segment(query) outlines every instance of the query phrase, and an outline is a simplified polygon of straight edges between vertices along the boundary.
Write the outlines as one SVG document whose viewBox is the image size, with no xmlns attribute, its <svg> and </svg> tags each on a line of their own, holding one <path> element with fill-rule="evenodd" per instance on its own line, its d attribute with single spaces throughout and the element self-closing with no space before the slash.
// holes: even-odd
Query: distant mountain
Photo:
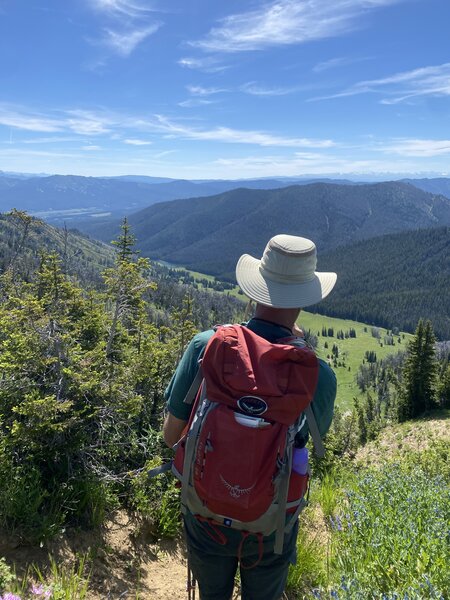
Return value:
<svg viewBox="0 0 450 600">
<path fill-rule="evenodd" d="M 100 280 L 100 272 L 113 263 L 114 257 L 114 249 L 100 241 L 88 239 L 82 233 L 75 231 L 66 231 L 52 226 L 39 219 L 33 218 L 25 237 L 23 224 L 15 216 L 0 214 L 0 273 L 4 271 L 13 261 L 17 269 L 26 280 L 39 264 L 40 254 L 43 250 L 50 253 L 57 253 L 63 262 L 63 267 L 68 274 L 76 276 L 79 281 L 86 285 Z"/>
<path fill-rule="evenodd" d="M 406 179 L 402 181 L 409 183 L 425 191 L 435 194 L 440 194 L 450 198 L 450 178 L 425 178 L 421 179 Z"/>
<path fill-rule="evenodd" d="M 440 227 L 387 235 L 363 241 L 322 254 L 319 258 L 319 270 L 336 272 L 338 276 L 336 285 L 329 297 L 317 305 L 317 311 L 323 314 L 352 319 L 389 328 L 397 327 L 403 330 L 413 332 L 420 318 L 430 319 L 440 340 L 450 340 L 450 227 Z"/>
<path fill-rule="evenodd" d="M 0 177 L 0 210 L 5 211 L 15 208 L 50 218 L 62 211 L 66 211 L 65 217 L 69 222 L 71 215 L 105 212 L 112 212 L 118 215 L 137 210 L 159 200 L 159 196 L 151 193 L 153 186 L 141 183 L 90 177 L 66 176 L 53 175 L 55 176 L 24 179 L 13 179 L 9 177 Z"/>
<path fill-rule="evenodd" d="M 147 207 L 155 203 L 187 198 L 209 196 L 240 187 L 255 189 L 273 189 L 292 185 L 292 181 L 286 179 L 224 180 L 194 181 L 142 176 L 124 176 L 104 178 L 96 177 L 64 176 L 58 175 L 29 177 L 24 174 L 9 175 L 0 173 L 0 211 L 7 211 L 14 208 L 25 210 L 54 224 L 68 223 L 76 226 L 78 222 L 86 219 L 108 221 Z M 303 184 L 308 182 L 303 180 L 297 182 Z"/>
<path fill-rule="evenodd" d="M 45 177 L 49 176 L 49 174 L 41 173 L 26 173 L 16 172 L 4 171 L 0 170 L 0 177 L 6 176 L 15 179 L 23 179 L 41 177 Z"/>
<path fill-rule="evenodd" d="M 395 232 L 450 224 L 450 199 L 426 193 L 411 185 L 397 182 L 353 186 L 319 183 L 272 190 L 259 190 L 239 189 L 210 197 L 156 204 L 129 217 L 138 246 L 144 255 L 182 265 L 191 269 L 233 279 L 236 260 L 244 252 L 260 257 L 268 238 L 279 233 L 300 235 L 314 239 L 321 253 L 360 240 Z M 93 236 L 108 241 L 116 237 L 119 227 L 102 226 L 90 232 Z"/>
</svg>

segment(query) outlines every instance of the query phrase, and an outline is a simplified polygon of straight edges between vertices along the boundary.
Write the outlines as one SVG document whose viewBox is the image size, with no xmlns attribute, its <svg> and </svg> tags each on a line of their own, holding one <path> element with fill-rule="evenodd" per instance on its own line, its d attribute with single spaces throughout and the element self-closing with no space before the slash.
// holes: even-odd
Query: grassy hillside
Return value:
<svg viewBox="0 0 450 600">
<path fill-rule="evenodd" d="M 447 599 L 450 593 L 450 546 L 447 533 L 450 516 L 449 458 L 450 446 L 450 411 L 439 411 L 423 419 L 390 426 L 382 430 L 378 438 L 359 449 L 354 461 L 335 458 L 332 470 L 320 479 L 314 479 L 310 505 L 300 518 L 300 530 L 297 547 L 298 563 L 290 570 L 287 595 L 289 600 L 312 599 L 327 600 L 334 598 L 345 600 L 406 600 Z"/>
<path fill-rule="evenodd" d="M 392 425 L 383 430 L 382 435 L 376 440 L 369 442 L 358 451 L 356 457 L 357 464 L 363 467 L 374 465 L 381 465 L 387 461 L 404 461 L 412 453 L 427 450 L 438 442 L 442 442 L 450 449 L 450 409 L 435 412 L 419 420 Z M 448 456 L 446 461 L 448 469 Z"/>
<path fill-rule="evenodd" d="M 331 356 L 332 345 L 337 345 L 339 349 L 339 360 L 341 366 L 333 367 L 338 381 L 337 405 L 344 410 L 353 408 L 353 397 L 360 397 L 361 393 L 356 383 L 355 378 L 359 367 L 363 362 L 366 352 L 375 351 L 378 360 L 384 358 L 389 355 L 406 349 L 407 342 L 412 338 L 412 334 L 402 333 L 393 336 L 395 345 L 385 345 L 384 340 L 388 330 L 383 328 L 373 327 L 360 322 L 323 316 L 302 311 L 299 320 L 299 325 L 305 330 L 310 330 L 316 336 L 319 332 L 318 341 L 318 357 L 328 360 L 332 366 L 333 361 L 326 356 Z M 337 339 L 336 335 L 338 331 L 348 332 L 352 328 L 356 333 L 356 338 Z M 327 329 L 331 328 L 335 331 L 333 337 L 323 337 L 321 334 L 323 326 Z M 376 330 L 380 338 L 372 336 L 372 330 Z M 325 342 L 329 347 L 325 349 Z"/>
</svg>

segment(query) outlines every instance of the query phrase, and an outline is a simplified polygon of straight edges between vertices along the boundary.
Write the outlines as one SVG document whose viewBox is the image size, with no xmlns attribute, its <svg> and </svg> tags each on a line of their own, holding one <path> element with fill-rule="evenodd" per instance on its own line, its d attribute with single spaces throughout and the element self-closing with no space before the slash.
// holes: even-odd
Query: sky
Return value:
<svg viewBox="0 0 450 600">
<path fill-rule="evenodd" d="M 228 179 L 282 176 L 287 177 L 366 174 L 383 178 L 398 174 L 416 176 L 450 176 L 450 0 L 158 0 L 0 0 L 0 171 L 69 174 L 91 176 L 138 175 L 191 179 Z"/>
</svg>

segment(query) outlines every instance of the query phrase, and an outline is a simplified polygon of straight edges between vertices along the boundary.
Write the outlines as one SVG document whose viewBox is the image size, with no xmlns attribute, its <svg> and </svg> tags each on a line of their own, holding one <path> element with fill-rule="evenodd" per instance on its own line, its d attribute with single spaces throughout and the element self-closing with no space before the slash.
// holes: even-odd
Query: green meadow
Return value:
<svg viewBox="0 0 450 600">
<path fill-rule="evenodd" d="M 305 331 L 309 330 L 318 337 L 317 353 L 319 357 L 329 362 L 332 367 L 334 361 L 330 358 L 333 345 L 337 345 L 339 351 L 338 366 L 334 368 L 338 382 L 337 405 L 345 410 L 353 407 L 353 398 L 361 395 L 355 379 L 360 365 L 364 362 L 366 351 L 372 351 L 376 353 L 377 360 L 406 349 L 407 343 L 413 336 L 407 333 L 401 333 L 393 336 L 394 345 L 385 345 L 385 338 L 388 334 L 388 330 L 354 321 L 323 316 L 318 314 L 313 314 L 305 311 L 300 314 L 298 325 Z M 347 332 L 354 328 L 357 337 L 351 338 L 337 339 L 337 331 Z M 323 326 L 327 329 L 331 328 L 335 331 L 333 337 L 322 337 Z M 373 329 L 377 330 L 380 337 L 375 337 L 371 334 Z M 326 342 L 329 348 L 324 347 Z"/>
</svg>

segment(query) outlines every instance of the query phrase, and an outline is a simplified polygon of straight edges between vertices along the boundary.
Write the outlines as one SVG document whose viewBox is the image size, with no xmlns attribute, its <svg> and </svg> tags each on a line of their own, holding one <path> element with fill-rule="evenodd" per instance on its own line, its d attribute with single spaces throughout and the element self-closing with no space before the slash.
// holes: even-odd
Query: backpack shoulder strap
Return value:
<svg viewBox="0 0 450 600">
<path fill-rule="evenodd" d="M 206 349 L 206 345 L 201 351 L 199 356 L 198 363 L 198 368 L 197 372 L 185 397 L 183 402 L 187 404 L 192 405 L 196 397 L 203 379 L 202 360 Z M 231 325 L 219 325 L 217 324 L 212 327 L 214 334 L 222 327 L 226 327 Z"/>
<path fill-rule="evenodd" d="M 201 366 L 202 359 L 199 359 L 198 364 L 198 369 L 196 374 L 185 397 L 183 402 L 187 404 L 192 405 L 196 397 L 202 381 L 203 377 L 202 364 Z"/>
<path fill-rule="evenodd" d="M 325 455 L 325 450 L 314 413 L 311 402 L 304 411 L 308 425 L 309 431 L 311 435 L 313 442 L 316 455 L 321 458 Z M 313 350 L 311 346 L 302 338 L 295 336 L 284 338 L 276 341 L 279 342 L 300 347 L 307 347 Z"/>
</svg>

